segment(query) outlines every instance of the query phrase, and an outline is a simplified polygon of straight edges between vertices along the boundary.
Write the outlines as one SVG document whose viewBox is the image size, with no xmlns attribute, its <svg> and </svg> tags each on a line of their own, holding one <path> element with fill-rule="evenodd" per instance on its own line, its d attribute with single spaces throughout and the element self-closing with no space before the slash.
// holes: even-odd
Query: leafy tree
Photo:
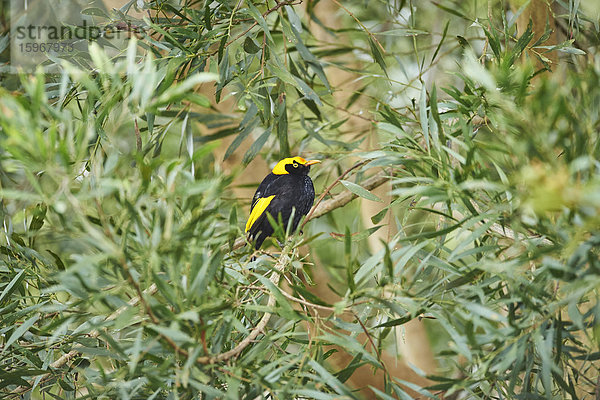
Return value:
<svg viewBox="0 0 600 400">
<path fill-rule="evenodd" d="M 0 389 L 4 398 L 365 398 L 589 398 L 598 393 L 600 256 L 600 96 L 599 35 L 594 6 L 557 2 L 552 26 L 564 41 L 548 42 L 550 31 L 539 32 L 539 24 L 515 27 L 522 5 L 510 10 L 501 2 L 373 2 L 277 1 L 152 1 L 138 14 L 132 1 L 119 10 L 86 11 L 98 21 L 137 27 L 123 52 L 90 42 L 88 51 L 52 61 L 61 73 L 4 75 L 0 92 L 0 316 Z M 322 198 L 299 232 L 286 235 L 284 226 L 264 253 L 245 245 L 243 226 L 251 193 L 273 162 L 288 155 L 309 153 L 325 161 L 311 173 Z M 429 339 L 406 344 L 431 349 L 436 367 L 424 372 L 406 354 L 398 361 L 398 347 L 410 322 L 426 327 Z M 5 34 L 0 41 L 1 61 L 7 59 Z M 381 203 L 377 213 L 364 212 L 372 202 Z"/>
</svg>

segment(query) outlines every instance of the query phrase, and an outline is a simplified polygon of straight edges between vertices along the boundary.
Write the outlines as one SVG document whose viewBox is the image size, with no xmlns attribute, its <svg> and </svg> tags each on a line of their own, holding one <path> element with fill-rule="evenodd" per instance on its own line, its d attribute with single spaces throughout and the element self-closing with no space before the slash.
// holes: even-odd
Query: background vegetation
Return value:
<svg viewBox="0 0 600 400">
<path fill-rule="evenodd" d="M 413 1 L 162 1 L 115 3 L 83 11 L 99 25 L 129 21 L 130 39 L 121 52 L 101 41 L 59 63 L 59 74 L 3 74 L 0 94 L 0 392 L 3 398 L 242 399 L 425 398 L 522 399 L 597 398 L 599 393 L 600 181 L 600 10 L 590 2 Z M 275 241 L 252 262 L 249 246 L 240 247 L 250 196 L 275 160 L 295 154 L 324 160 L 311 174 L 319 194 L 327 194 L 301 235 L 293 235 L 281 250 Z M 8 63 L 7 16 L 4 8 L 0 60 Z"/>
</svg>

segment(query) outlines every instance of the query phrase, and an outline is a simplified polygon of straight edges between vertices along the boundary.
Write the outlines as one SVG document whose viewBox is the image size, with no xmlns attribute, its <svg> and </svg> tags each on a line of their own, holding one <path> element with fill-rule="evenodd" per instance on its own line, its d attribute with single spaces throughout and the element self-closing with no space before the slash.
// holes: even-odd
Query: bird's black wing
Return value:
<svg viewBox="0 0 600 400">
<path fill-rule="evenodd" d="M 256 191 L 253 197 L 250 211 L 250 215 L 246 224 L 246 232 L 249 232 L 251 238 L 255 236 L 256 232 L 257 223 L 259 223 L 265 219 L 265 212 L 270 203 L 275 197 L 275 196 L 280 194 L 279 188 L 282 186 L 278 182 L 285 180 L 284 175 L 277 175 L 270 173 L 263 180 Z"/>
<path fill-rule="evenodd" d="M 275 175 L 275 179 L 270 179 L 266 186 L 262 189 L 257 190 L 258 195 L 254 203 L 256 208 L 252 210 L 245 230 L 249 233 L 250 237 L 256 239 L 256 246 L 258 249 L 266 237 L 270 236 L 273 232 L 273 228 L 270 223 L 267 214 L 269 214 L 277 220 L 280 216 L 285 225 L 289 221 L 293 209 L 295 209 L 292 224 L 292 230 L 295 230 L 300 219 L 307 214 L 314 200 L 314 189 L 311 181 L 307 176 L 291 175 Z"/>
<path fill-rule="evenodd" d="M 276 175 L 270 172 L 263 180 L 260 184 L 255 193 L 253 197 L 251 206 L 250 211 L 251 213 L 258 200 L 261 198 L 267 197 L 273 194 L 273 188 L 276 187 L 271 185 L 279 179 L 282 175 Z"/>
</svg>

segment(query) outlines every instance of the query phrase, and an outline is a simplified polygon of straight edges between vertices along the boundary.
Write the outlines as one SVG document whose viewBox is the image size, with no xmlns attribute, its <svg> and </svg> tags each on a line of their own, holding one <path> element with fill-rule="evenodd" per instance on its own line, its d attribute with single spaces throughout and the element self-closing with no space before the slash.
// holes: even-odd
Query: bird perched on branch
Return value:
<svg viewBox="0 0 600 400">
<path fill-rule="evenodd" d="M 296 229 L 302 217 L 308 213 L 313 204 L 315 195 L 313 183 L 308 175 L 311 166 L 321 162 L 317 160 L 306 160 L 301 157 L 290 157 L 279 161 L 272 171 L 262 181 L 253 197 L 250 213 L 245 230 L 248 234 L 249 239 L 255 241 L 255 248 L 259 249 L 266 238 L 273 234 L 274 230 L 267 216 L 269 213 L 276 222 L 280 217 L 284 228 L 287 228 L 293 209 L 293 218 L 291 226 L 292 232 Z"/>
</svg>

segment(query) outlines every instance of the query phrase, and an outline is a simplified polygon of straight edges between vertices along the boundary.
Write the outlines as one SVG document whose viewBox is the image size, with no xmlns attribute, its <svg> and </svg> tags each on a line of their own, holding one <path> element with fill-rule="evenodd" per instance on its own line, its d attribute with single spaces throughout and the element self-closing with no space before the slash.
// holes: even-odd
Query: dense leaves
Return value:
<svg viewBox="0 0 600 400">
<path fill-rule="evenodd" d="M 123 15 L 134 2 L 110 15 L 142 28 L 121 53 L 90 43 L 88 52 L 60 61 L 60 74 L 6 75 L 0 93 L 0 393 L 6 398 L 316 398 L 423 398 L 588 398 L 598 391 L 600 253 L 600 67 L 597 63 L 598 29 L 580 7 L 568 7 L 558 21 L 575 39 L 547 46 L 548 32 L 535 39 L 531 26 L 518 33 L 512 11 L 449 1 L 437 3 L 385 2 L 369 4 L 333 1 L 335 22 L 318 2 L 188 1 L 150 2 L 147 19 Z M 254 173 L 248 164 L 308 152 L 326 161 L 312 172 L 319 193 L 339 179 L 328 198 L 332 211 L 303 227 L 303 234 L 290 236 L 283 248 L 253 255 L 249 246 L 237 250 L 249 199 L 239 197 L 239 176 Z M 395 357 L 405 324 L 416 319 L 427 327 L 438 370 L 415 372 L 428 377 L 423 385 L 393 371 L 388 355 Z M 351 380 L 365 366 L 382 377 L 382 384 L 358 388 Z M 315 292 L 314 269 L 326 269 L 334 302 Z M 376 172 L 390 179 L 385 191 L 374 194 L 363 183 Z M 380 203 L 379 211 L 368 215 L 358 202 Z M 549 64 L 548 51 L 561 51 L 560 67 Z M 386 230 L 387 240 L 375 246 L 367 240 Z M 361 198 L 353 203 L 335 202 L 347 193 Z M 342 351 L 349 356 L 342 366 L 333 361 Z M 535 69 L 534 60 L 556 72 Z M 223 167 L 234 158 L 237 168 Z M 87 15 L 109 15 L 87 9 Z"/>
</svg>

